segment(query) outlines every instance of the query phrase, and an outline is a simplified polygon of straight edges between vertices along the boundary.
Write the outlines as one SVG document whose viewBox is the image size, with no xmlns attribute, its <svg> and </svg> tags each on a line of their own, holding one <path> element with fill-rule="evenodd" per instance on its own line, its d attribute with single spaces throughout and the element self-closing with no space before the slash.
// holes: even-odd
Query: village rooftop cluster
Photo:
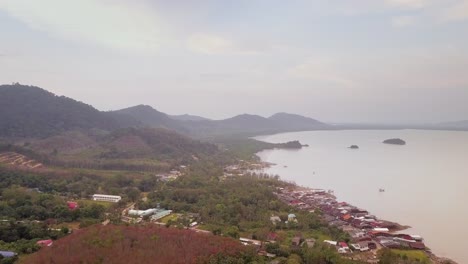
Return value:
<svg viewBox="0 0 468 264">
<path fill-rule="evenodd" d="M 322 214 L 323 218 L 329 225 L 337 227 L 350 235 L 351 239 L 349 244 L 343 241 L 333 241 L 325 240 L 324 242 L 336 247 L 337 251 L 344 254 L 355 252 L 359 252 L 374 251 L 381 248 L 403 249 L 424 250 L 431 253 L 426 247 L 421 236 L 400 233 L 407 228 L 396 223 L 378 219 L 367 211 L 356 207 L 345 202 L 337 202 L 332 192 L 319 189 L 299 188 L 288 189 L 284 188 L 278 188 L 276 195 L 284 202 L 296 208 L 313 212 L 319 210 Z"/>
</svg>

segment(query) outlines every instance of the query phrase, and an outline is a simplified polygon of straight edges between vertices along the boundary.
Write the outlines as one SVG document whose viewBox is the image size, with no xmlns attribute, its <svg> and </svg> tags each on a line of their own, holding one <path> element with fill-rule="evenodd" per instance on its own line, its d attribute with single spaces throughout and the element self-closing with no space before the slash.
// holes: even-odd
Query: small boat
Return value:
<svg viewBox="0 0 468 264">
<path fill-rule="evenodd" d="M 380 188 L 379 191 L 380 192 L 385 192 L 385 189 Z"/>
</svg>

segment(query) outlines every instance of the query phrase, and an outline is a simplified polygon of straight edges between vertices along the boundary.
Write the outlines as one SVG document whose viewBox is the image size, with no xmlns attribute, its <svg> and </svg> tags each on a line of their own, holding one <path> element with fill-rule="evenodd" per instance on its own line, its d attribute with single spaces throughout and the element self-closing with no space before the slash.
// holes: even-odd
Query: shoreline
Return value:
<svg viewBox="0 0 468 264">
<path fill-rule="evenodd" d="M 373 242 L 381 246 L 376 249 L 378 250 L 383 248 L 413 250 L 418 250 L 424 252 L 432 263 L 443 264 L 455 264 L 459 263 L 447 257 L 440 257 L 433 253 L 429 247 L 424 244 L 424 239 L 418 235 L 405 234 L 401 232 L 411 228 L 411 226 L 405 225 L 379 218 L 371 214 L 365 209 L 361 209 L 353 205 L 346 202 L 338 202 L 333 190 L 315 189 L 312 187 L 298 185 L 294 182 L 288 182 L 281 179 L 281 175 L 278 175 L 280 180 L 291 184 L 292 189 L 284 190 L 279 190 L 275 194 L 284 202 L 300 210 L 306 210 L 311 211 L 320 210 L 322 214 L 322 219 L 332 226 L 335 226 L 349 234 L 357 242 L 363 238 L 357 233 L 361 232 L 365 232 L 365 236 L 370 236 Z M 260 171 L 264 173 L 264 170 L 278 165 L 274 163 L 263 161 L 257 152 L 256 156 L 259 158 L 261 166 Z M 398 246 L 389 241 L 398 241 L 402 244 Z M 375 263 L 375 260 L 366 260 L 370 263 Z M 366 223 L 375 223 L 370 226 Z M 362 225 L 363 221 L 366 224 Z"/>
</svg>

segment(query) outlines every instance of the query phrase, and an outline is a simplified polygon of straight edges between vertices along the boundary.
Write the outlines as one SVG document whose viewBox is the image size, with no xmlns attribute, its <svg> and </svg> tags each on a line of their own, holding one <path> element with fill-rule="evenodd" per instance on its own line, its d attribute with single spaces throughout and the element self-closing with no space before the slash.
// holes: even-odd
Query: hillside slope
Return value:
<svg viewBox="0 0 468 264">
<path fill-rule="evenodd" d="M 162 112 L 158 111 L 150 106 L 146 105 L 138 105 L 132 107 L 110 112 L 108 113 L 115 114 L 119 114 L 123 116 L 127 116 L 137 120 L 147 126 L 165 128 L 174 130 L 186 134 L 187 130 L 181 121 L 173 119 L 168 115 Z"/>
<path fill-rule="evenodd" d="M 242 245 L 234 239 L 206 234 L 202 234 L 189 230 L 180 230 L 173 228 L 158 227 L 154 225 L 140 226 L 116 226 L 112 225 L 104 226 L 99 225 L 80 230 L 55 242 L 51 247 L 44 247 L 38 252 L 25 259 L 24 263 L 71 263 L 110 263 L 114 264 L 127 263 L 217 263 L 218 258 L 236 260 L 242 262 L 228 262 L 231 263 L 243 263 L 254 256 L 251 249 Z"/>
<path fill-rule="evenodd" d="M 111 115 L 103 113 L 91 106 L 63 96 L 57 96 L 49 92 L 38 87 L 16 84 L 12 85 L 0 85 L 0 137 L 44 137 L 58 134 L 65 131 L 81 129 L 88 129 L 95 128 L 105 130 L 111 130 L 132 125 L 137 125 L 137 121 L 127 118 L 120 120 L 118 115 Z"/>
<path fill-rule="evenodd" d="M 221 152 L 216 145 L 195 140 L 167 129 L 145 127 L 147 128 L 124 128 L 101 134 L 85 133 L 78 131 L 68 131 L 61 134 L 42 139 L 30 140 L 26 148 L 41 156 L 46 157 L 49 163 L 55 166 L 85 168 L 154 171 L 160 171 L 176 165 L 189 164 L 203 158 L 217 155 Z"/>
<path fill-rule="evenodd" d="M 284 129 L 302 130 L 317 129 L 321 129 L 327 127 L 327 125 L 317 120 L 299 115 L 286 113 L 277 113 L 268 118 L 270 120 L 274 122 L 279 128 Z"/>
</svg>

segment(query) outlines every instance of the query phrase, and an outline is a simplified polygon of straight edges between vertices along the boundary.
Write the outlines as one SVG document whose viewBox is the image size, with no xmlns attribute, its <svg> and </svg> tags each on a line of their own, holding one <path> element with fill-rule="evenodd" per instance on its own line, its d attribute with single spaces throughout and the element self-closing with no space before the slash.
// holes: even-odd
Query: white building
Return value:
<svg viewBox="0 0 468 264">
<path fill-rule="evenodd" d="M 93 200 L 95 201 L 99 201 L 112 202 L 116 203 L 120 201 L 122 199 L 121 196 L 110 195 L 100 194 L 94 194 L 92 197 Z"/>
<path fill-rule="evenodd" d="M 141 210 L 129 210 L 128 214 L 130 215 L 141 216 L 146 216 L 154 214 L 159 211 L 157 210 L 159 209 L 151 208 L 153 209 Z"/>
</svg>

